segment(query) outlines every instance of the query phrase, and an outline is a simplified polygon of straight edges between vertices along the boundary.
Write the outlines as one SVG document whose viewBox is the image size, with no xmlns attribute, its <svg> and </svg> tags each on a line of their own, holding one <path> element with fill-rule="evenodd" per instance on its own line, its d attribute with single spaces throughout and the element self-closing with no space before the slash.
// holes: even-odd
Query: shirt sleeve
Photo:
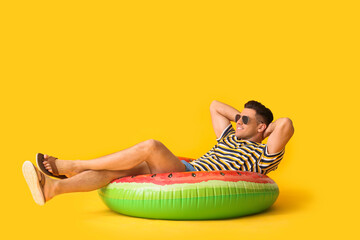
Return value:
<svg viewBox="0 0 360 240">
<path fill-rule="evenodd" d="M 232 133 L 236 132 L 235 131 L 231 123 L 223 130 L 223 132 L 218 139 L 216 139 L 218 143 L 222 141 L 223 141 L 224 137 L 225 138 Z"/>
<path fill-rule="evenodd" d="M 259 162 L 259 166 L 261 169 L 263 174 L 267 174 L 272 171 L 278 168 L 278 166 L 280 162 L 283 158 L 283 156 L 285 152 L 285 148 L 283 148 L 280 152 L 272 154 L 269 154 L 268 152 L 267 145 L 265 145 L 264 151 L 262 156 Z"/>
</svg>

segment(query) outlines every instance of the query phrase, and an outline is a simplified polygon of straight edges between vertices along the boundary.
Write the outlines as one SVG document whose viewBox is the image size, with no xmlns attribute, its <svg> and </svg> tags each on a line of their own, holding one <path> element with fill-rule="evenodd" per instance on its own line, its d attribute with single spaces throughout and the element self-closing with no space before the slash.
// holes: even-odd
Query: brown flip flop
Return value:
<svg viewBox="0 0 360 240">
<path fill-rule="evenodd" d="M 36 161 L 38 166 L 44 174 L 45 174 L 52 177 L 61 179 L 65 179 L 68 177 L 64 175 L 59 175 L 58 170 L 55 163 L 56 159 L 58 159 L 58 158 L 50 156 L 46 159 L 44 158 L 44 154 L 40 153 L 37 153 Z M 53 173 L 49 172 L 45 167 L 43 163 L 43 162 L 47 160 L 48 161 L 53 171 Z"/>
<path fill-rule="evenodd" d="M 22 167 L 23 174 L 26 181 L 31 192 L 33 198 L 36 203 L 40 205 L 44 205 L 45 203 L 44 187 L 45 183 L 45 176 L 42 172 L 38 171 L 34 165 L 29 161 L 25 161 Z M 38 174 L 38 172 L 40 174 L 40 178 Z"/>
</svg>

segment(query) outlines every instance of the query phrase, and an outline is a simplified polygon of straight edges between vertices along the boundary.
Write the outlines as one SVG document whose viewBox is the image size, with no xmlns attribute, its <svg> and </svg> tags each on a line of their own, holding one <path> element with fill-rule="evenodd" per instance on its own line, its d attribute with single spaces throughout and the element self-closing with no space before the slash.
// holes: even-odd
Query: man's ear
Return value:
<svg viewBox="0 0 360 240">
<path fill-rule="evenodd" d="M 266 130 L 267 126 L 266 124 L 262 123 L 261 123 L 258 129 L 258 132 L 264 132 Z"/>
</svg>

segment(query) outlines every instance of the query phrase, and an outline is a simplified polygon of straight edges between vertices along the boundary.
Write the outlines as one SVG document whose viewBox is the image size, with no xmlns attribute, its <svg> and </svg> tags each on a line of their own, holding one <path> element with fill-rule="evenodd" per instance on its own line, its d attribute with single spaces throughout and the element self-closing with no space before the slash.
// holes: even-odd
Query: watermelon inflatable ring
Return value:
<svg viewBox="0 0 360 240">
<path fill-rule="evenodd" d="M 196 171 L 192 172 L 180 172 L 142 175 L 122 177 L 114 180 L 104 187 L 98 190 L 99 195 L 107 206 L 112 210 L 119 213 L 131 216 L 158 219 L 190 220 L 201 219 L 220 219 L 237 217 L 257 213 L 265 210 L 271 206 L 276 200 L 279 194 L 279 190 L 277 184 L 271 179 L 265 175 L 253 172 L 235 171 Z M 177 157 L 181 160 L 191 161 L 191 158 Z"/>
</svg>

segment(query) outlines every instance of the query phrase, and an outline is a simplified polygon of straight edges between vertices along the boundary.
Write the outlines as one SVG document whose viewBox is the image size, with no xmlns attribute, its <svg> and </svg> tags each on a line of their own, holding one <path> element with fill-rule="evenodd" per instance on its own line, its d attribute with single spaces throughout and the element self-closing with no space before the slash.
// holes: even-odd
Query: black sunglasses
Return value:
<svg viewBox="0 0 360 240">
<path fill-rule="evenodd" d="M 244 115 L 242 117 L 240 114 L 236 114 L 235 118 L 235 122 L 236 122 L 241 118 L 243 123 L 246 124 L 248 124 L 249 120 L 249 117 Z"/>
<path fill-rule="evenodd" d="M 245 115 L 241 116 L 240 114 L 236 114 L 235 118 L 235 122 L 236 122 L 241 118 L 243 123 L 245 124 L 249 124 L 248 123 L 250 119 L 249 117 Z M 263 121 L 259 121 L 257 122 L 264 123 Z"/>
</svg>

